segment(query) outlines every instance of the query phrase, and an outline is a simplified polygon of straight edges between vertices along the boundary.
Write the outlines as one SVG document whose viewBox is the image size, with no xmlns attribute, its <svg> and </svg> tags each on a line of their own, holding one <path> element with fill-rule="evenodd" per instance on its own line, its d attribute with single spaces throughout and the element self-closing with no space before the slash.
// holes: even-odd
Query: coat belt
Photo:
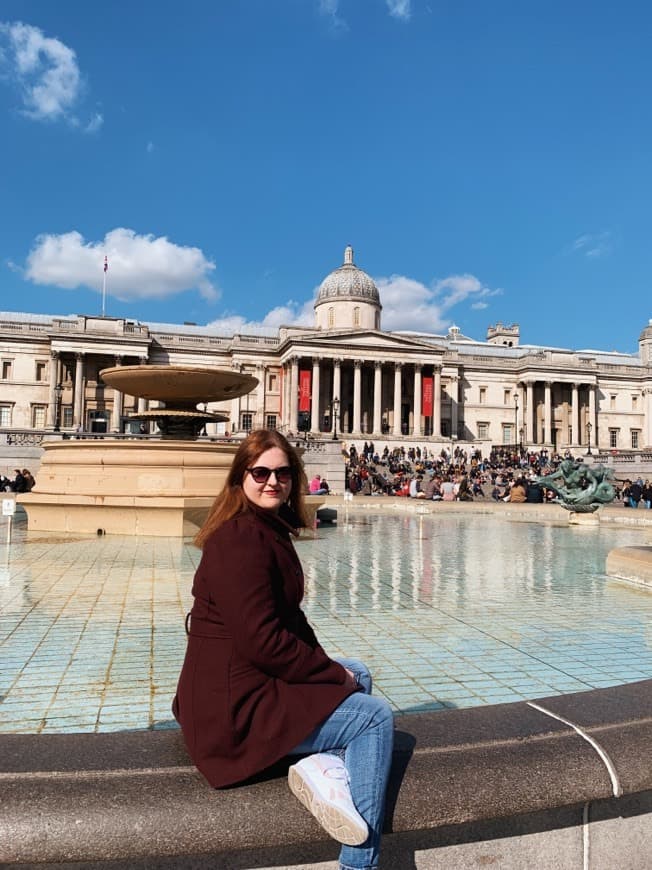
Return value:
<svg viewBox="0 0 652 870">
<path fill-rule="evenodd" d="M 187 635 L 195 637 L 225 639 L 231 639 L 231 636 L 224 627 L 216 623 L 192 615 L 192 612 L 187 612 L 185 620 L 185 629 Z"/>
</svg>

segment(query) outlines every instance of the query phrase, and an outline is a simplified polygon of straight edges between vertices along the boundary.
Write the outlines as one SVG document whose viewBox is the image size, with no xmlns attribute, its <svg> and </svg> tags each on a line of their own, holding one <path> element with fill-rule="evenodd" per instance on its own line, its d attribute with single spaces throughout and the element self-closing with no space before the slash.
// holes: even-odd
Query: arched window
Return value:
<svg viewBox="0 0 652 870">
<path fill-rule="evenodd" d="M 353 326 L 355 327 L 359 327 L 360 325 L 360 307 L 356 306 L 353 311 Z"/>
<path fill-rule="evenodd" d="M 377 311 L 375 314 L 375 329 L 378 330 L 380 329 L 380 312 Z"/>
<path fill-rule="evenodd" d="M 328 310 L 328 326 L 333 328 L 334 324 L 334 309 L 335 308 L 331 307 Z"/>
</svg>

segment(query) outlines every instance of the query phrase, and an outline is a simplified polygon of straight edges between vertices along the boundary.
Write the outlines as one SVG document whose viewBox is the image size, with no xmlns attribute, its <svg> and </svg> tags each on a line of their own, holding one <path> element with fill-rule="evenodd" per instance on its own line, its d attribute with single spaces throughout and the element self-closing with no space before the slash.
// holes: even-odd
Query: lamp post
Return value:
<svg viewBox="0 0 652 870">
<path fill-rule="evenodd" d="M 337 431 L 337 427 L 338 411 L 340 402 L 338 398 L 334 397 L 331 402 L 331 406 L 333 421 L 333 431 L 332 440 L 338 441 Z"/>
<path fill-rule="evenodd" d="M 515 420 L 514 427 L 514 441 L 516 447 L 516 440 L 518 432 L 518 409 L 519 405 L 518 401 L 519 397 L 518 398 L 518 393 L 515 389 L 514 395 L 513 393 L 514 405 Z"/>
<path fill-rule="evenodd" d="M 59 383 L 54 387 L 55 399 L 55 415 L 54 432 L 59 432 L 61 428 L 61 408 L 63 388 L 61 383 Z"/>
<path fill-rule="evenodd" d="M 589 420 L 586 424 L 588 447 L 586 455 L 592 455 L 591 442 L 592 423 Z"/>
<path fill-rule="evenodd" d="M 524 430 L 524 428 L 522 425 L 519 430 L 519 449 L 522 454 L 523 452 Z"/>
</svg>

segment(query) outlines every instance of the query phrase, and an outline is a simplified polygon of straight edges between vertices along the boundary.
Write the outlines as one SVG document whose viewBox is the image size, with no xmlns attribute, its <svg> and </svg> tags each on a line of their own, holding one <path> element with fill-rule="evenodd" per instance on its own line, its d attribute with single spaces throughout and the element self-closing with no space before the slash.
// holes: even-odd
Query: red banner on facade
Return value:
<svg viewBox="0 0 652 870">
<path fill-rule="evenodd" d="M 433 377 L 422 377 L 422 414 L 426 417 L 433 417 Z"/>
<path fill-rule="evenodd" d="M 309 412 L 311 409 L 311 370 L 301 370 L 299 373 L 299 406 L 298 410 L 301 412 Z"/>
</svg>

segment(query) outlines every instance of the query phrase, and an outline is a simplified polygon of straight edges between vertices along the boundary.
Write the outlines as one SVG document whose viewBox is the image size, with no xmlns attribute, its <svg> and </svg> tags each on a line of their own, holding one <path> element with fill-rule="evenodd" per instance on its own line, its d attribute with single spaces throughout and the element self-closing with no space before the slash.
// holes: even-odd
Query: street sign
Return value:
<svg viewBox="0 0 652 870">
<path fill-rule="evenodd" d="M 15 513 L 15 499 L 3 498 L 2 501 L 2 516 L 13 516 Z"/>
</svg>

